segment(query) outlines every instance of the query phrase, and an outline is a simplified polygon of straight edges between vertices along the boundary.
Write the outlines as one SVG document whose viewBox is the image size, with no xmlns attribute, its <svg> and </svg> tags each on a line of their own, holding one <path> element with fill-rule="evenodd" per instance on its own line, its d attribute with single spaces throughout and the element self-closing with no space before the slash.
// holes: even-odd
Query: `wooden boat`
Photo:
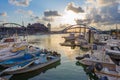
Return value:
<svg viewBox="0 0 120 80">
<path fill-rule="evenodd" d="M 11 69 L 9 68 L 3 71 L 3 74 L 17 74 L 24 73 L 36 70 L 47 66 L 56 62 L 60 60 L 60 55 L 56 56 L 50 56 L 46 57 L 47 59 L 47 61 L 42 62 L 38 59 L 34 61 L 34 63 L 22 69 L 17 70 L 19 69 L 12 71 L 13 70 L 9 70 Z M 40 62 L 39 63 L 39 61 L 40 61 Z"/>
</svg>

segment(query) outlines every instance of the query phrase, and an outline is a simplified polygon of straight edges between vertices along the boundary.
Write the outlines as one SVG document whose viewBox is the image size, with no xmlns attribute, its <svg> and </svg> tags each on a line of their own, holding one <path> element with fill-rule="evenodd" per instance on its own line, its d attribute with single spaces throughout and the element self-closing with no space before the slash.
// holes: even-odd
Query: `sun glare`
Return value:
<svg viewBox="0 0 120 80">
<path fill-rule="evenodd" d="M 75 13 L 71 11 L 65 11 L 65 13 L 62 18 L 62 23 L 65 24 L 76 24 L 75 20 L 78 19 L 83 19 L 83 16 L 80 14 Z"/>
</svg>

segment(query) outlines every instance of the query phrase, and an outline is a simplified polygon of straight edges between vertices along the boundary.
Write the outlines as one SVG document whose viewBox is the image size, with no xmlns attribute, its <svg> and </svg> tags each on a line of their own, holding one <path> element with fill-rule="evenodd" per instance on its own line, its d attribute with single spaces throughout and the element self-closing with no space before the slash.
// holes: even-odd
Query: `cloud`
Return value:
<svg viewBox="0 0 120 80">
<path fill-rule="evenodd" d="M 94 7 L 93 5 L 92 7 L 89 5 L 88 7 L 90 8 L 87 8 L 87 14 L 88 12 L 87 17 L 87 19 L 91 21 L 91 23 L 95 23 L 108 24 L 113 24 L 120 23 L 120 14 L 118 10 L 119 6 L 120 3 L 116 0 L 98 0 L 94 1 L 94 3 L 93 2 L 91 3 L 90 4 L 92 4 L 93 3 Z"/>
<path fill-rule="evenodd" d="M 2 12 L 1 14 L 0 12 L 0 16 L 7 17 L 7 13 L 6 12 Z"/>
<path fill-rule="evenodd" d="M 45 21 L 49 22 L 53 22 L 55 20 L 53 18 L 43 17 L 42 20 Z"/>
<path fill-rule="evenodd" d="M 70 10 L 76 13 L 83 13 L 85 11 L 80 7 L 75 6 L 73 2 L 72 2 L 67 5 L 66 10 Z"/>
<path fill-rule="evenodd" d="M 45 17 L 51 17 L 62 16 L 57 12 L 59 11 L 54 11 L 48 10 L 50 11 L 45 11 L 44 14 Z"/>
<path fill-rule="evenodd" d="M 39 16 L 31 15 L 30 17 L 32 21 L 37 20 L 37 21 L 40 20 Z"/>
<path fill-rule="evenodd" d="M 32 0 L 9 0 L 9 3 L 16 6 L 20 6 L 25 7 L 29 6 L 29 5 Z"/>
<path fill-rule="evenodd" d="M 32 16 L 33 16 L 33 11 L 29 10 L 25 10 L 19 9 L 16 11 L 14 12 L 16 13 L 25 15 Z"/>
</svg>

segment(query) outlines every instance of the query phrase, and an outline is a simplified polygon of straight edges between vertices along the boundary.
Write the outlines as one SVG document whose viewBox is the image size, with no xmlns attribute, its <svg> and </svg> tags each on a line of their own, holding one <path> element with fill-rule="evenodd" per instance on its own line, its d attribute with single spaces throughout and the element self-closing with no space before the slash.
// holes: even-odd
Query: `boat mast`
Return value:
<svg viewBox="0 0 120 80">
<path fill-rule="evenodd" d="M 118 40 L 118 28 L 116 23 L 116 37 Z"/>
</svg>

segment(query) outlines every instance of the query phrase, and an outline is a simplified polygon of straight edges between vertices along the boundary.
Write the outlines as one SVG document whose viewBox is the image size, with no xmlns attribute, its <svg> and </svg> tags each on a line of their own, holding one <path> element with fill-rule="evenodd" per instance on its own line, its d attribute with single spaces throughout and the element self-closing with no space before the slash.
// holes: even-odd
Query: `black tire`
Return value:
<svg viewBox="0 0 120 80">
<path fill-rule="evenodd" d="M 95 68 L 97 71 L 101 71 L 103 69 L 103 65 L 101 63 L 97 63 L 95 64 Z"/>
</svg>

